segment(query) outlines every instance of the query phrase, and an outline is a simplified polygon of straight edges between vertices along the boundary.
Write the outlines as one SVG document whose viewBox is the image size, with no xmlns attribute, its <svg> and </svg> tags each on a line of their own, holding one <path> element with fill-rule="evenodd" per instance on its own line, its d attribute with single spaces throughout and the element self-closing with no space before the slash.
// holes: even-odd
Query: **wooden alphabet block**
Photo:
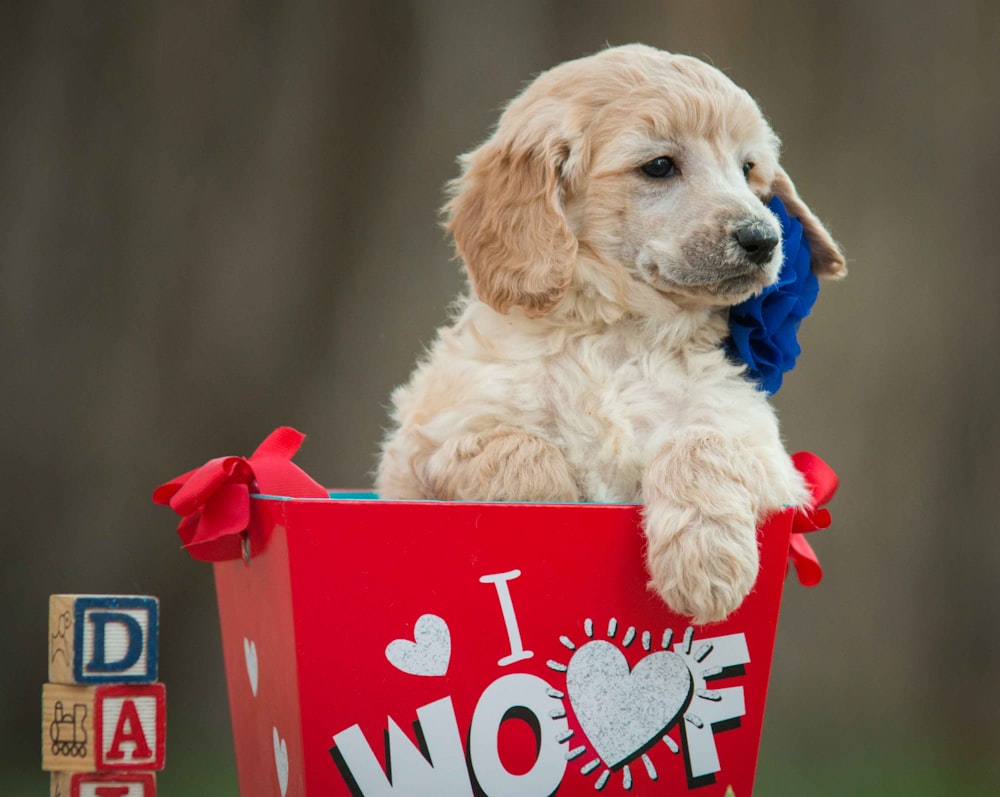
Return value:
<svg viewBox="0 0 1000 797">
<path fill-rule="evenodd" d="M 166 729 L 165 688 L 162 683 L 141 685 L 80 686 L 60 684 L 46 684 L 43 688 L 42 710 L 42 768 L 47 771 L 63 772 L 140 771 L 161 770 L 165 762 L 165 737 Z"/>
<path fill-rule="evenodd" d="M 50 797 L 156 797 L 156 782 L 155 775 L 151 773 L 79 773 L 56 772 L 51 775 Z"/>
<path fill-rule="evenodd" d="M 148 596 L 79 595 L 51 595 L 49 607 L 49 681 L 53 683 L 79 684 L 126 683 L 151 683 L 157 680 L 158 650 L 158 599 Z"/>
</svg>

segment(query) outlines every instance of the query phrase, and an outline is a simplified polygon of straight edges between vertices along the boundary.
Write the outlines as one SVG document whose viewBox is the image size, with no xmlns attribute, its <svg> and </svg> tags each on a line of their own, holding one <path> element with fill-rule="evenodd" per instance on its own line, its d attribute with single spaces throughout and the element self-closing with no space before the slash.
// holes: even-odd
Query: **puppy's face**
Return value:
<svg viewBox="0 0 1000 797">
<path fill-rule="evenodd" d="M 777 141 L 750 98 L 730 83 L 694 88 L 681 81 L 632 94 L 606 106 L 583 135 L 592 157 L 579 194 L 567 196 L 567 214 L 576 238 L 626 270 L 630 279 L 638 280 L 668 296 L 721 305 L 737 303 L 775 281 L 781 264 L 780 225 L 765 204 L 777 167 Z"/>
<path fill-rule="evenodd" d="M 492 138 L 463 159 L 464 173 L 453 185 L 447 225 L 466 264 L 477 295 L 503 313 L 517 307 L 531 315 L 542 315 L 556 306 L 580 274 L 576 266 L 581 254 L 602 265 L 601 275 L 588 270 L 587 279 L 604 281 L 593 289 L 627 306 L 637 291 L 667 300 L 724 306 L 737 303 L 775 281 L 781 261 L 780 226 L 765 204 L 772 195 L 779 195 L 791 215 L 799 218 L 811 247 L 813 271 L 836 278 L 847 272 L 839 248 L 800 197 L 778 161 L 778 142 L 752 98 L 720 72 L 698 60 L 630 44 L 561 65 L 539 76 L 506 110 Z"/>
</svg>

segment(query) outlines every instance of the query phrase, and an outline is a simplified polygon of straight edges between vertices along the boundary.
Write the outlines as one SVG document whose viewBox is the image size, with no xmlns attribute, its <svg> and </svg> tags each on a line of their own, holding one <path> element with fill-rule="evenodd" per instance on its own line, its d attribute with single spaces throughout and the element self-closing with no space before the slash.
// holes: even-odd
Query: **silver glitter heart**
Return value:
<svg viewBox="0 0 1000 797">
<path fill-rule="evenodd" d="M 647 655 L 630 671 L 623 653 L 614 645 L 601 639 L 584 644 L 570 659 L 567 672 L 567 690 L 570 702 L 583 731 L 605 763 L 612 768 L 634 757 L 669 729 L 688 703 L 694 686 L 692 676 L 682 657 L 670 651 L 660 651 Z"/>
</svg>

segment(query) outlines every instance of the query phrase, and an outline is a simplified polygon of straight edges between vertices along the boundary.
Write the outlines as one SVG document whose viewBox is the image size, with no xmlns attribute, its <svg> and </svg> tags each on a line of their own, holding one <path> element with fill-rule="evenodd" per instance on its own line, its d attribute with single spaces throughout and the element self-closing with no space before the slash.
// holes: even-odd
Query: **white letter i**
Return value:
<svg viewBox="0 0 1000 797">
<path fill-rule="evenodd" d="M 498 666 L 504 666 L 533 657 L 533 651 L 524 651 L 509 589 L 507 582 L 522 575 L 520 569 L 497 574 L 487 575 L 480 578 L 480 583 L 493 583 L 496 588 L 505 624 L 511 650 L 510 654 L 498 660 Z"/>
</svg>

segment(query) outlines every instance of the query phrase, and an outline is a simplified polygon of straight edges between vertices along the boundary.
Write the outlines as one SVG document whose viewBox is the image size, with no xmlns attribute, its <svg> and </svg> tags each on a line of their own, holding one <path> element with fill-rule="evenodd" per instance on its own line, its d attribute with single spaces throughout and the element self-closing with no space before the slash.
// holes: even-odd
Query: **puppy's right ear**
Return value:
<svg viewBox="0 0 1000 797">
<path fill-rule="evenodd" d="M 463 258 L 477 296 L 502 314 L 519 307 L 532 316 L 543 315 L 554 307 L 569 286 L 578 243 L 569 228 L 562 207 L 561 170 L 570 148 L 539 115 L 511 132 L 515 120 L 504 119 L 492 138 L 476 150 L 462 158 L 464 173 L 449 186 L 453 198 L 445 205 L 446 228 L 453 236 L 458 254 Z"/>
<path fill-rule="evenodd" d="M 771 187 L 772 192 L 779 197 L 790 215 L 798 218 L 802 225 L 804 233 L 809 243 L 812 262 L 812 271 L 819 276 L 837 279 L 844 277 L 847 273 L 845 258 L 839 246 L 821 222 L 799 196 L 788 174 L 779 166 Z"/>
</svg>

